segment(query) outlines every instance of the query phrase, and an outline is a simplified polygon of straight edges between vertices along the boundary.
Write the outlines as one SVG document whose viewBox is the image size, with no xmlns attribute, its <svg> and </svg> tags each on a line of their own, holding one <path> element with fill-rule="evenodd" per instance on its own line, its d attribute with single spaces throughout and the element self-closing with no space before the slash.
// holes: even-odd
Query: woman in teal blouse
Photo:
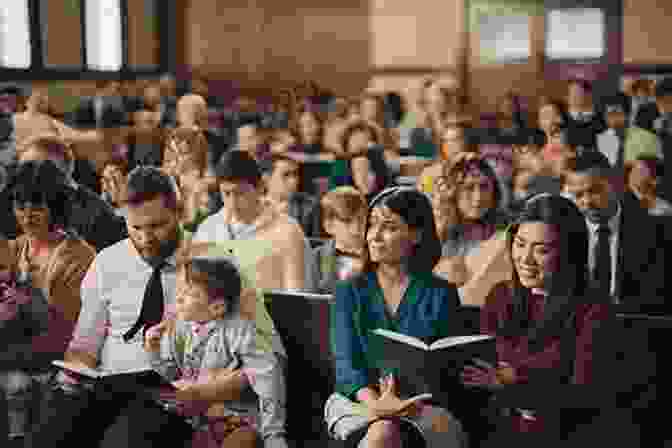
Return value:
<svg viewBox="0 0 672 448">
<path fill-rule="evenodd" d="M 367 249 L 365 253 L 367 260 L 361 275 L 350 281 L 337 284 L 331 317 L 331 337 L 336 366 L 336 393 L 331 396 L 325 407 L 325 415 L 331 436 L 343 440 L 350 446 L 391 448 L 404 446 L 451 447 L 464 447 L 464 438 L 460 423 L 445 409 L 417 402 L 403 401 L 396 395 L 396 385 L 393 377 L 378 378 L 375 355 L 369 340 L 370 330 L 383 328 L 407 334 L 428 341 L 458 333 L 461 325 L 456 319 L 459 301 L 455 286 L 433 275 L 432 270 L 440 257 L 440 248 L 430 202 L 425 195 L 412 188 L 396 187 L 382 192 L 371 201 L 366 230 Z"/>
</svg>

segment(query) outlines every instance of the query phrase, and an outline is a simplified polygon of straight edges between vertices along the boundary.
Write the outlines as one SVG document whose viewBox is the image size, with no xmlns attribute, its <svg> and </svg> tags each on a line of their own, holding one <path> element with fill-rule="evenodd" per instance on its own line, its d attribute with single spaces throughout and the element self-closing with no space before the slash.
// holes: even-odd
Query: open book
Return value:
<svg viewBox="0 0 672 448">
<path fill-rule="evenodd" d="M 469 364 L 473 358 L 479 358 L 491 363 L 496 363 L 496 349 L 494 336 L 482 335 L 455 336 L 440 339 L 428 344 L 417 338 L 383 329 L 372 330 L 371 346 L 378 369 L 384 373 L 393 373 L 397 381 L 399 397 L 406 398 L 430 392 L 435 398 L 447 394 L 448 390 L 459 385 L 459 376 L 465 364 Z"/>
<path fill-rule="evenodd" d="M 176 390 L 175 386 L 153 369 L 149 368 L 142 368 L 120 371 L 108 372 L 91 368 L 81 365 L 59 360 L 54 360 L 52 364 L 64 370 L 69 374 L 80 380 L 93 382 L 102 381 L 113 387 L 122 387 L 126 389 L 151 389 Z"/>
</svg>

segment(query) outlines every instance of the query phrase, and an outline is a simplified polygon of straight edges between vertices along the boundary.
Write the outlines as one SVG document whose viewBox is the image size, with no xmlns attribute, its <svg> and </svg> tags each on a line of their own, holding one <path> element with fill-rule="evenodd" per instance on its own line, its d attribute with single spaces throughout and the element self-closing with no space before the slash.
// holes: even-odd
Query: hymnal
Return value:
<svg viewBox="0 0 672 448">
<path fill-rule="evenodd" d="M 488 335 L 479 335 L 459 336 L 443 338 L 428 344 L 417 338 L 383 329 L 373 330 L 372 346 L 378 369 L 385 372 L 392 372 L 397 380 L 399 397 L 403 398 L 428 393 L 436 397 L 443 395 L 447 390 L 457 385 L 460 373 L 465 364 L 469 364 L 474 357 L 496 364 L 495 337 Z"/>
<path fill-rule="evenodd" d="M 108 372 L 90 368 L 82 365 L 73 364 L 65 361 L 55 360 L 52 364 L 66 371 L 71 375 L 80 380 L 92 382 L 103 382 L 111 387 L 129 389 L 138 389 L 136 388 L 149 389 L 176 390 L 175 386 L 169 381 L 154 370 L 150 368 L 141 368 L 122 371 Z"/>
</svg>

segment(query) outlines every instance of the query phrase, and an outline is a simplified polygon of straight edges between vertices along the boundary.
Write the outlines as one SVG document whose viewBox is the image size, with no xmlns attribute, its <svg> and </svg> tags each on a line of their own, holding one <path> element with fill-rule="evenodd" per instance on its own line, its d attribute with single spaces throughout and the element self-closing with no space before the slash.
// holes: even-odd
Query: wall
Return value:
<svg viewBox="0 0 672 448">
<path fill-rule="evenodd" d="M 623 24 L 623 62 L 637 64 L 672 64 L 672 47 L 669 43 L 670 37 L 670 18 L 672 14 L 672 2 L 665 0 L 623 0 L 624 19 Z"/>
<path fill-rule="evenodd" d="M 320 6 L 305 0 L 289 0 L 285 2 L 269 0 L 191 0 L 184 3 L 185 64 L 199 69 L 212 77 L 236 79 L 242 86 L 282 86 L 306 79 L 313 79 L 319 83 L 347 94 L 353 94 L 365 87 L 369 60 L 368 3 L 364 0 L 335 0 L 320 2 Z"/>
<path fill-rule="evenodd" d="M 460 63 L 463 59 L 465 44 L 464 8 L 465 0 L 444 0 L 439 2 L 432 0 L 418 0 L 411 2 L 404 0 L 370 0 L 371 6 L 370 24 L 371 32 L 371 77 L 368 88 L 375 91 L 396 90 L 406 92 L 413 96 L 410 89 L 418 84 L 422 78 L 430 74 L 437 75 L 458 73 Z"/>
</svg>

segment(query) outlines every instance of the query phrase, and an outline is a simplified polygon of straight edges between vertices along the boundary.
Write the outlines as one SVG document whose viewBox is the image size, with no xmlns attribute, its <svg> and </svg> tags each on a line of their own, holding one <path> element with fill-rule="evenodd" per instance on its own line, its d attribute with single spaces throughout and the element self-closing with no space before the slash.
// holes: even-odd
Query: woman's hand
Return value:
<svg viewBox="0 0 672 448">
<path fill-rule="evenodd" d="M 515 369 L 510 364 L 503 362 L 499 362 L 497 367 L 485 361 L 476 358 L 472 360 L 476 366 L 465 366 L 461 376 L 463 385 L 470 387 L 480 387 L 492 390 L 496 390 L 501 388 L 505 385 L 516 383 L 516 378 Z"/>
<path fill-rule="evenodd" d="M 403 400 L 398 397 L 396 389 L 396 381 L 392 375 L 380 380 L 380 395 L 378 399 L 368 402 L 367 405 L 371 419 L 377 419 L 382 417 L 399 416 L 408 416 L 418 414 L 422 400 L 426 399 L 426 396 L 419 396 Z"/>
</svg>

